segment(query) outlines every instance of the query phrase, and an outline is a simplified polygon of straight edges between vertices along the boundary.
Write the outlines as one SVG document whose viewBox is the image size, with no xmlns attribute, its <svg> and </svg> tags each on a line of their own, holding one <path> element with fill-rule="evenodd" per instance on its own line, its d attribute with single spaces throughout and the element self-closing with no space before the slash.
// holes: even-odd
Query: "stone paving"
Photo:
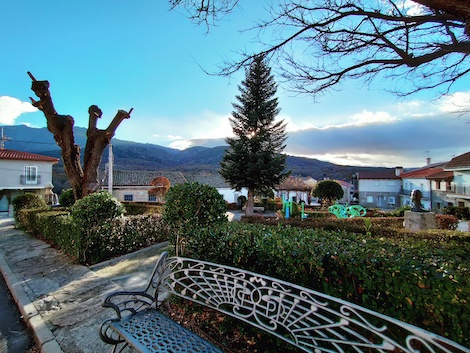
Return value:
<svg viewBox="0 0 470 353">
<path fill-rule="evenodd" d="M 89 267 L 71 263 L 69 258 L 43 241 L 34 238 L 15 228 L 12 219 L 1 216 L 0 221 L 0 269 L 15 300 L 26 322 L 32 329 L 37 343 L 43 353 L 91 353 L 107 351 L 111 348 L 101 341 L 98 334 L 98 329 L 102 321 L 111 315 L 110 310 L 101 308 L 101 302 L 110 292 L 123 289 L 136 289 L 144 286 L 159 255 L 164 249 L 166 244 L 161 244 L 115 259 Z"/>
</svg>

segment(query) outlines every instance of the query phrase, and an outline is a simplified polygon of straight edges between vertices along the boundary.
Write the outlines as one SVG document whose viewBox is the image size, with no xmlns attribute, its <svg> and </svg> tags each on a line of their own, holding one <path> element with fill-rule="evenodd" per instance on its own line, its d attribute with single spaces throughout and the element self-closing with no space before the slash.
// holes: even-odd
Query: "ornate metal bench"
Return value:
<svg viewBox="0 0 470 353">
<path fill-rule="evenodd" d="M 128 347 L 141 352 L 219 352 L 223 351 L 165 316 L 157 308 L 171 295 L 196 302 L 241 320 L 276 336 L 303 351 L 316 353 L 329 352 L 470 352 L 468 348 L 424 330 L 339 299 L 277 279 L 231 267 L 179 257 L 169 257 L 165 252 L 157 262 L 146 290 L 138 292 L 122 291 L 111 294 L 103 301 L 103 306 L 114 309 L 116 316 L 103 322 L 100 329 L 100 337 L 107 343 L 114 345 L 113 352 L 121 352 Z"/>
</svg>

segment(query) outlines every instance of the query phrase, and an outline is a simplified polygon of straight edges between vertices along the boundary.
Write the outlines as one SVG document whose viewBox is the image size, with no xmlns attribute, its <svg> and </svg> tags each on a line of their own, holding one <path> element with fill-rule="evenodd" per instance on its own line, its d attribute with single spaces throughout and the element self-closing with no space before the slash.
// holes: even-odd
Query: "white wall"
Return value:
<svg viewBox="0 0 470 353">
<path fill-rule="evenodd" d="M 22 190 L 43 188 L 48 183 L 52 183 L 52 164 L 49 162 L 32 161 L 18 160 L 8 160 L 0 159 L 0 189 L 18 189 Z M 40 182 L 36 184 L 21 184 L 20 179 L 21 175 L 24 175 L 26 166 L 37 166 L 37 175 L 40 176 Z"/>
</svg>

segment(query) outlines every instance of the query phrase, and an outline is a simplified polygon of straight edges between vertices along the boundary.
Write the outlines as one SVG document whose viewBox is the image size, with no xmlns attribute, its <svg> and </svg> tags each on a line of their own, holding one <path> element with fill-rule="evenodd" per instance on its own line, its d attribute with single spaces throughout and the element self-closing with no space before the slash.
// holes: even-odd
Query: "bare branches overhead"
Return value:
<svg viewBox="0 0 470 353">
<path fill-rule="evenodd" d="M 374 79 L 385 79 L 387 89 L 402 95 L 435 88 L 442 93 L 447 93 L 455 83 L 470 73 L 470 37 L 468 28 L 470 19 L 470 0 L 415 0 L 415 2 L 392 0 L 377 1 L 373 0 L 295 0 L 291 1 L 272 1 L 268 20 L 257 23 L 253 29 L 260 38 L 260 49 L 255 53 L 244 52 L 234 61 L 224 63 L 219 74 L 230 75 L 249 64 L 260 52 L 270 58 L 270 62 L 287 87 L 295 92 L 316 95 L 330 89 L 336 89 L 347 78 L 362 79 L 367 83 Z M 203 6 L 191 8 L 207 23 L 208 16 L 213 18 L 216 10 L 231 11 L 240 2 L 233 0 L 183 1 L 172 1 L 174 6 L 184 5 L 187 9 L 196 3 L 207 5 L 202 12 Z M 262 32 L 268 34 L 269 39 L 263 40 Z"/>
</svg>

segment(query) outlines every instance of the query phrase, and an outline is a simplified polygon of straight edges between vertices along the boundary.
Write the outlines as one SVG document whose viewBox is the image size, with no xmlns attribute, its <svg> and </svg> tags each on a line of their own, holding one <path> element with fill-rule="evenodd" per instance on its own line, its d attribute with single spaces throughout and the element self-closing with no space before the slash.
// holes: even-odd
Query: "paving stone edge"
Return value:
<svg viewBox="0 0 470 353">
<path fill-rule="evenodd" d="M 41 353 L 64 353 L 60 347 L 53 334 L 48 327 L 46 323 L 31 301 L 24 288 L 25 284 L 21 282 L 13 272 L 1 253 L 0 254 L 0 270 L 3 276 L 12 296 L 20 311 L 23 317 L 23 319 L 32 331 L 36 343 L 40 349 Z"/>
</svg>

